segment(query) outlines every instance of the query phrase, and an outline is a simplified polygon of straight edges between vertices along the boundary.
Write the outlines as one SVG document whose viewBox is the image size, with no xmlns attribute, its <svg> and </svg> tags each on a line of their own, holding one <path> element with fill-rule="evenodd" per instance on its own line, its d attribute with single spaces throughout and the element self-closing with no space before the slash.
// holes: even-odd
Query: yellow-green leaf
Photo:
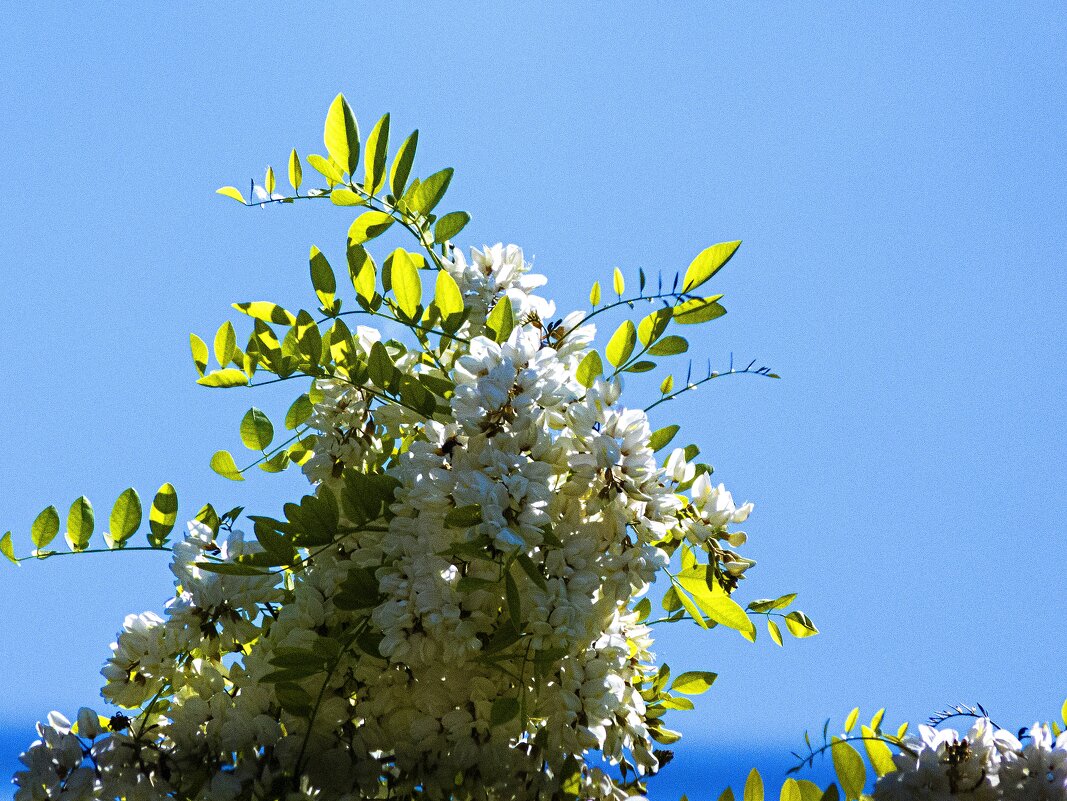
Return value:
<svg viewBox="0 0 1067 801">
<path fill-rule="evenodd" d="M 876 732 L 868 726 L 861 726 L 861 732 L 864 738 L 864 745 L 871 765 L 878 777 L 897 770 L 892 757 L 892 753 L 888 745 L 883 741 L 877 738 Z"/>
<path fill-rule="evenodd" d="M 289 312 L 277 304 L 263 301 L 234 303 L 233 308 L 249 316 L 266 322 L 293 326 L 297 319 Z"/>
<path fill-rule="evenodd" d="M 792 778 L 787 778 L 783 784 L 780 794 L 780 801 L 803 801 L 801 790 L 796 780 Z"/>
<path fill-rule="evenodd" d="M 133 488 L 127 488 L 119 497 L 113 506 L 109 520 L 110 531 L 109 535 L 114 547 L 120 547 L 137 531 L 141 524 L 143 515 L 142 506 L 139 496 Z"/>
<path fill-rule="evenodd" d="M 327 115 L 324 131 L 324 143 L 330 158 L 350 174 L 354 175 L 360 159 L 360 137 L 357 122 L 343 94 L 338 94 L 331 105 Z"/>
<path fill-rule="evenodd" d="M 733 792 L 731 788 L 727 787 L 720 795 L 718 801 L 735 801 L 735 797 Z"/>
<path fill-rule="evenodd" d="M 375 238 L 383 233 L 393 224 L 394 218 L 386 212 L 372 210 L 363 213 L 351 225 L 348 232 L 348 239 L 349 245 L 360 244 Z"/>
<path fill-rule="evenodd" d="M 633 322 L 626 319 L 617 329 L 607 344 L 605 352 L 608 362 L 613 366 L 618 367 L 626 362 L 632 354 L 637 340 L 636 328 Z"/>
<path fill-rule="evenodd" d="M 398 248 L 391 255 L 390 282 L 399 307 L 407 318 L 414 319 L 418 312 L 422 295 L 422 285 L 416 260 L 412 254 L 402 248 Z"/>
<path fill-rule="evenodd" d="M 505 342 L 510 335 L 515 325 L 512 303 L 508 296 L 504 295 L 499 299 L 487 318 L 486 326 L 493 335 L 494 340 L 498 342 Z"/>
<path fill-rule="evenodd" d="M 377 270 L 373 259 L 362 245 L 349 245 L 347 256 L 350 278 L 358 297 L 368 303 L 373 299 L 377 292 Z"/>
<path fill-rule="evenodd" d="M 831 750 L 834 768 L 840 785 L 847 799 L 859 799 L 866 783 L 866 766 L 861 755 L 853 746 L 837 737 L 833 737 Z"/>
<path fill-rule="evenodd" d="M 16 565 L 20 564 L 19 563 L 14 551 L 12 540 L 11 532 L 7 531 L 0 539 L 0 553 L 10 561 Z"/>
<path fill-rule="evenodd" d="M 209 353 L 207 345 L 200 337 L 195 334 L 190 334 L 190 346 L 193 360 L 199 375 L 203 376 L 208 363 Z"/>
<path fill-rule="evenodd" d="M 802 801 L 821 801 L 823 794 L 822 789 L 812 781 L 800 779 L 796 781 L 801 794 Z"/>
<path fill-rule="evenodd" d="M 674 424 L 659 429 L 651 434 L 649 441 L 649 447 L 653 452 L 657 452 L 667 446 L 673 439 L 680 429 L 680 425 Z"/>
<path fill-rule="evenodd" d="M 218 474 L 228 479 L 235 481 L 242 481 L 245 479 L 237 467 L 232 455 L 227 450 L 220 450 L 213 455 L 210 462 L 211 469 Z"/>
<path fill-rule="evenodd" d="M 298 195 L 302 180 L 302 166 L 295 147 L 291 152 L 288 167 L 288 173 L 289 181 L 294 190 Z"/>
<path fill-rule="evenodd" d="M 216 193 L 233 199 L 243 204 L 247 205 L 247 202 L 241 192 L 236 188 L 232 186 L 225 186 L 216 190 Z"/>
<path fill-rule="evenodd" d="M 772 640 L 780 647 L 784 647 L 783 639 L 780 628 L 776 622 L 769 617 L 767 619 L 767 627 Z"/>
<path fill-rule="evenodd" d="M 764 787 L 762 779 L 757 769 L 753 768 L 749 774 L 746 781 L 743 797 L 744 801 L 764 801 Z"/>
<path fill-rule="evenodd" d="M 79 551 L 87 548 L 95 527 L 95 515 L 91 502 L 83 496 L 73 501 L 68 514 L 66 539 L 72 550 Z"/>
<path fill-rule="evenodd" d="M 716 673 L 705 671 L 691 671 L 680 674 L 671 684 L 670 690 L 689 695 L 698 695 L 707 691 L 718 677 Z"/>
<path fill-rule="evenodd" d="M 682 291 L 689 292 L 706 282 L 723 266 L 727 263 L 740 245 L 741 241 L 732 241 L 718 244 L 708 247 L 695 258 L 687 270 L 684 277 Z"/>
<path fill-rule="evenodd" d="M 462 314 L 464 310 L 464 302 L 462 294 L 454 278 L 445 270 L 439 270 L 435 287 L 435 303 L 441 314 L 442 318 L 446 319 L 453 316 Z"/>
<path fill-rule="evenodd" d="M 214 371 L 197 380 L 197 383 L 201 385 L 216 388 L 227 388 L 239 386 L 244 386 L 248 384 L 248 376 L 241 370 L 234 368 L 228 368 Z"/>
<path fill-rule="evenodd" d="M 415 211 L 421 214 L 427 215 L 433 210 L 443 197 L 450 183 L 453 173 L 453 168 L 445 168 L 422 181 L 416 189 L 410 202 L 410 207 Z"/>
<path fill-rule="evenodd" d="M 601 302 L 601 289 L 599 281 L 596 281 L 592 286 L 589 297 L 591 305 L 595 307 Z"/>
<path fill-rule="evenodd" d="M 726 314 L 726 309 L 716 301 L 723 296 L 719 295 L 709 298 L 695 298 L 673 307 L 673 319 L 680 324 L 696 324 L 711 321 Z"/>
<path fill-rule="evenodd" d="M 310 165 L 327 179 L 328 184 L 331 188 L 336 185 L 344 183 L 343 168 L 332 160 L 317 154 L 309 154 L 306 159 Z"/>
<path fill-rule="evenodd" d="M 397 198 L 402 196 L 406 187 L 418 141 L 418 132 L 416 129 L 403 143 L 395 156 L 390 173 L 390 186 L 392 194 Z"/>
<path fill-rule="evenodd" d="M 157 547 L 161 547 L 173 529 L 177 519 L 178 501 L 175 488 L 169 483 L 164 483 L 154 497 L 149 516 L 150 533 L 149 537 L 151 544 Z"/>
<path fill-rule="evenodd" d="M 683 337 L 675 335 L 671 335 L 663 338 L 651 346 L 648 351 L 649 355 L 658 356 L 678 355 L 688 351 L 688 341 Z"/>
<path fill-rule="evenodd" d="M 272 167 L 268 166 L 265 174 L 264 187 L 268 195 L 268 196 L 273 194 L 276 187 L 276 178 Z"/>
<path fill-rule="evenodd" d="M 230 363 L 236 353 L 237 348 L 236 335 L 234 328 L 231 322 L 227 321 L 221 325 L 216 334 L 214 340 L 214 352 L 219 365 L 223 367 Z"/>
<path fill-rule="evenodd" d="M 330 194 L 330 200 L 333 205 L 347 207 L 364 205 L 367 201 L 366 196 L 345 188 L 334 188 Z"/>
<path fill-rule="evenodd" d="M 385 168 L 389 135 L 390 116 L 387 112 L 376 124 L 368 137 L 365 165 L 365 179 L 364 188 L 367 193 L 373 195 L 384 187 L 386 172 Z"/>
<path fill-rule="evenodd" d="M 37 550 L 42 550 L 58 535 L 60 522 L 58 510 L 53 506 L 49 506 L 38 515 L 31 526 L 31 540 Z"/>
<path fill-rule="evenodd" d="M 849 733 L 855 725 L 858 719 L 860 710 L 859 707 L 855 707 L 846 718 L 844 725 L 844 732 Z"/>
<path fill-rule="evenodd" d="M 743 608 L 732 599 L 714 580 L 709 584 L 705 567 L 681 571 L 676 577 L 676 581 L 693 595 L 694 599 L 706 616 L 717 623 L 736 630 L 751 641 L 755 641 L 755 627 Z"/>
<path fill-rule="evenodd" d="M 243 444 L 249 449 L 255 451 L 264 451 L 270 446 L 274 436 L 274 428 L 267 415 L 257 408 L 253 407 L 245 413 L 240 426 L 240 434 Z"/>
<path fill-rule="evenodd" d="M 638 340 L 645 346 L 649 345 L 659 339 L 665 331 L 672 318 L 672 310 L 668 308 L 661 308 L 650 313 L 641 320 L 638 326 Z"/>
<path fill-rule="evenodd" d="M 603 370 L 603 364 L 601 358 L 596 350 L 591 350 L 580 362 L 576 372 L 576 376 L 579 383 L 588 388 L 592 387 L 598 377 L 602 376 Z"/>
<path fill-rule="evenodd" d="M 805 638 L 819 634 L 818 630 L 809 618 L 802 612 L 798 611 L 794 611 L 786 615 L 786 623 L 789 630 L 792 635 L 797 638 Z"/>
<path fill-rule="evenodd" d="M 615 267 L 613 275 L 613 288 L 616 294 L 621 298 L 625 291 L 625 281 L 623 276 L 618 267 Z"/>
<path fill-rule="evenodd" d="M 660 390 L 662 395 L 667 395 L 673 390 L 674 382 L 673 375 L 667 375 L 660 384 Z"/>
<path fill-rule="evenodd" d="M 323 308 L 327 310 L 332 308 L 336 294 L 336 278 L 332 268 L 324 254 L 316 247 L 312 245 L 309 256 L 309 267 L 312 284 L 318 299 Z"/>
<path fill-rule="evenodd" d="M 708 629 L 708 625 L 701 611 L 685 591 L 681 587 L 675 586 L 674 589 L 678 600 L 686 611 L 697 624 L 702 628 Z"/>
</svg>

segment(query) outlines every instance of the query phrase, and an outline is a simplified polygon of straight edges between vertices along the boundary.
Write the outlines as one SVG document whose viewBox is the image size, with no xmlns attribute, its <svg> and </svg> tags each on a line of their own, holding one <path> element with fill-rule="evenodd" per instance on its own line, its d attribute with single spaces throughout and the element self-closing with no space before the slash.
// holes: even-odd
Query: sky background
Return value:
<svg viewBox="0 0 1067 801">
<path fill-rule="evenodd" d="M 658 409 L 654 423 L 679 422 L 738 500 L 755 502 L 746 552 L 760 562 L 742 591 L 746 599 L 793 591 L 824 634 L 777 649 L 765 635 L 753 646 L 731 632 L 663 631 L 658 652 L 678 670 L 704 667 L 721 673 L 713 690 L 670 723 L 685 734 L 676 770 L 662 779 L 652 798 L 713 798 L 754 764 L 779 775 L 804 733 L 860 704 L 868 715 L 886 705 L 888 721 L 920 720 L 949 703 L 979 701 L 1012 727 L 1055 715 L 1066 695 L 1067 637 L 1064 371 L 1067 233 L 1067 8 L 1061 3 L 677 3 L 580 3 L 248 4 L 49 5 L 8 11 L 0 38 L 0 128 L 5 156 L 0 176 L 0 309 L 7 333 L 0 396 L 0 532 L 11 527 L 24 547 L 36 512 L 88 494 L 103 521 L 116 494 L 132 484 L 146 499 L 171 480 L 189 516 L 206 500 L 270 513 L 302 488 L 296 473 L 232 484 L 207 470 L 214 449 L 240 449 L 236 425 L 249 404 L 284 411 L 290 391 L 217 391 L 195 386 L 187 335 L 210 337 L 239 300 L 270 299 L 292 306 L 312 304 L 305 257 L 314 243 L 340 263 L 351 213 L 322 203 L 250 211 L 212 193 L 221 184 L 246 185 L 270 163 L 284 176 L 288 149 L 322 153 L 321 123 L 334 94 L 345 91 L 365 130 L 391 110 L 394 136 L 421 129 L 417 171 L 457 168 L 446 205 L 473 214 L 464 243 L 518 242 L 546 275 L 561 310 L 583 306 L 592 279 L 682 268 L 707 244 L 741 238 L 745 244 L 710 288 L 726 294 L 727 317 L 691 333 L 694 354 L 719 366 L 756 359 L 782 374 L 781 382 L 736 376 Z M 97 703 L 100 667 L 125 613 L 160 608 L 172 590 L 165 555 L 132 553 L 67 558 L 0 571 L 0 768 L 8 771 L 47 711 Z M 652 398 L 634 381 L 634 404 Z"/>
</svg>

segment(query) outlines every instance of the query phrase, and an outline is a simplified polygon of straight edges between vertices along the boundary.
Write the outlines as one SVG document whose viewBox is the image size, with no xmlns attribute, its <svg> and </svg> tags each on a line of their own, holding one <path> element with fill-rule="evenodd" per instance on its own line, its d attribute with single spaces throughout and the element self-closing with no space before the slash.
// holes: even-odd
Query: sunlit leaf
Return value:
<svg viewBox="0 0 1067 801">
<path fill-rule="evenodd" d="M 717 244 L 707 248 L 699 254 L 690 265 L 685 274 L 683 281 L 682 292 L 689 292 L 706 282 L 723 266 L 727 263 L 740 245 L 741 241 L 734 241 Z"/>
<path fill-rule="evenodd" d="M 221 476 L 234 481 L 243 481 L 244 477 L 237 467 L 232 455 L 227 450 L 220 450 L 213 455 L 210 462 L 210 466 L 212 470 Z"/>
</svg>

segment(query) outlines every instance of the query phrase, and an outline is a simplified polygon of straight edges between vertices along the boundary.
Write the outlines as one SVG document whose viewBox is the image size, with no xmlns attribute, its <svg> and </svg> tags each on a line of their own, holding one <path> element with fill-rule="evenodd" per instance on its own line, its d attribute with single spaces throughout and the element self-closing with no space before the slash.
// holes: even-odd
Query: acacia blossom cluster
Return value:
<svg viewBox="0 0 1067 801">
<path fill-rule="evenodd" d="M 875 801 L 949 801 L 953 799 L 1032 801 L 1064 801 L 1067 797 L 1067 732 L 1055 736 L 1047 725 L 1036 723 L 1020 738 L 1006 730 L 997 728 L 986 718 L 979 718 L 965 736 L 952 729 L 939 730 L 928 726 L 920 726 L 918 735 L 905 740 L 906 749 L 892 757 L 897 769 L 878 780 L 873 793 Z"/>
<path fill-rule="evenodd" d="M 649 712 L 657 669 L 645 613 L 634 609 L 679 544 L 708 555 L 730 589 L 753 563 L 728 549 L 743 544 L 745 534 L 726 530 L 750 514 L 676 448 L 661 466 L 650 445 L 651 428 L 645 412 L 621 406 L 619 378 L 579 383 L 577 368 L 591 348 L 595 330 L 580 311 L 553 323 L 554 304 L 532 293 L 545 279 L 530 272 L 520 248 L 500 245 L 473 252 L 469 261 L 456 250 L 444 265 L 463 293 L 467 319 L 430 364 L 421 351 L 390 348 L 397 370 L 409 376 L 432 370 L 454 384 L 447 414 L 429 418 L 400 403 L 381 402 L 384 388 L 333 378 L 316 380 L 316 405 L 307 423 L 318 437 L 303 467 L 319 498 L 344 496 L 348 474 L 388 476 L 394 488 L 386 515 L 369 523 L 353 520 L 342 503 L 337 538 L 310 554 L 298 569 L 253 576 L 204 570 L 205 557 L 233 563 L 263 548 L 237 531 L 193 521 L 172 556 L 177 592 L 164 613 L 128 616 L 103 672 L 105 700 L 135 713 L 106 720 L 82 709 L 75 727 L 58 714 L 39 726 L 40 739 L 23 755 L 16 799 L 343 799 L 374 797 L 386 787 L 390 797 L 535 799 L 566 793 L 589 799 L 625 799 L 630 793 L 621 781 L 592 764 L 594 756 L 646 775 L 656 773 L 660 760 L 653 746 L 661 712 Z M 511 303 L 515 327 L 502 343 L 487 334 L 487 315 L 497 302 Z M 382 337 L 376 330 L 359 326 L 352 339 L 365 360 Z M 370 599 L 352 601 L 353 587 Z"/>
</svg>

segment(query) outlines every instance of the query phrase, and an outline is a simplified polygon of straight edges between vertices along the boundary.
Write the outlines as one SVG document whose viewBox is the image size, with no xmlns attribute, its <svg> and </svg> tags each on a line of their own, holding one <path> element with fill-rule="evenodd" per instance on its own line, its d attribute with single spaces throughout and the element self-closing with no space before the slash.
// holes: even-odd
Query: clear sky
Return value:
<svg viewBox="0 0 1067 801">
<path fill-rule="evenodd" d="M 456 167 L 449 205 L 472 212 L 467 243 L 516 242 L 536 261 L 563 308 L 580 306 L 594 277 L 683 268 L 707 244 L 741 237 L 743 248 L 715 281 L 730 314 L 701 331 L 693 350 L 720 365 L 757 358 L 784 379 L 727 378 L 667 407 L 659 421 L 677 417 L 739 500 L 753 500 L 749 553 L 760 561 L 744 591 L 754 598 L 794 590 L 824 635 L 778 649 L 764 636 L 754 647 L 726 631 L 694 639 L 687 630 L 663 633 L 660 652 L 673 666 L 717 669 L 721 679 L 694 712 L 673 717 L 693 750 L 672 786 L 704 799 L 747 761 L 773 768 L 828 716 L 889 706 L 889 720 L 919 720 L 948 703 L 978 701 L 1014 726 L 1054 714 L 1067 694 L 1067 598 L 1065 348 L 1067 225 L 1067 8 L 1061 3 L 648 3 L 585 3 L 257 3 L 111 5 L 62 3 L 8 9 L 0 38 L 3 212 L 0 216 L 0 308 L 6 333 L 0 397 L 0 529 L 25 534 L 39 509 L 88 494 L 102 515 L 129 484 L 149 497 L 164 480 L 175 483 L 188 514 L 206 500 L 271 512 L 300 487 L 296 475 L 231 484 L 207 471 L 216 448 L 239 448 L 236 423 L 249 404 L 284 409 L 285 395 L 211 391 L 195 386 L 187 334 L 211 335 L 237 299 L 308 303 L 308 245 L 340 254 L 351 213 L 322 204 L 248 211 L 211 193 L 220 184 L 246 184 L 270 162 L 283 174 L 289 147 L 319 153 L 324 110 L 344 90 L 365 127 L 390 110 L 395 131 L 420 128 L 420 168 Z M 127 554 L 59 559 L 0 572 L 0 724 L 5 772 L 43 714 L 98 701 L 99 669 L 125 613 L 159 608 L 172 587 L 164 556 Z M 706 759 L 716 782 L 696 770 Z"/>
</svg>

